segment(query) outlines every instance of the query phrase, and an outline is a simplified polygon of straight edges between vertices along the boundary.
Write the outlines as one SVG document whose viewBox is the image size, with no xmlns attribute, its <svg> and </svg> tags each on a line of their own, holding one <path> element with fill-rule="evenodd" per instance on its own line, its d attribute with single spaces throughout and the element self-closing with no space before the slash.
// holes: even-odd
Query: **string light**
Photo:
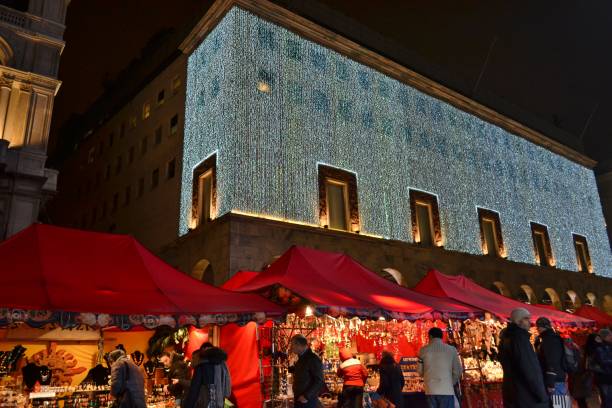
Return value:
<svg viewBox="0 0 612 408">
<path fill-rule="evenodd" d="M 217 182 L 219 216 L 235 210 L 313 225 L 319 225 L 317 162 L 325 162 L 357 173 L 361 233 L 411 242 L 409 187 L 438 194 L 445 249 L 482 254 L 478 216 L 473 212 L 474 205 L 500 212 L 503 237 L 509 260 L 535 264 L 529 220 L 548 225 L 553 252 L 558 268 L 578 270 L 572 232 L 586 236 L 595 273 L 612 276 L 612 259 L 593 171 L 425 94 L 238 8 L 233 8 L 188 59 L 180 235 L 188 231 L 192 191 L 191 167 L 218 149 Z M 265 81 L 267 91 L 258 90 L 260 81 Z"/>
</svg>

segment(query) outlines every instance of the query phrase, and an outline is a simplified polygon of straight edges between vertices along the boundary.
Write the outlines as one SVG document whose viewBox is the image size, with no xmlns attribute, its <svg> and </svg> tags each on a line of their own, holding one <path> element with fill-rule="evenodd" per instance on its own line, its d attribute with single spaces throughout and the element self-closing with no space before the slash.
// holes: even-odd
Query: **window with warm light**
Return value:
<svg viewBox="0 0 612 408">
<path fill-rule="evenodd" d="M 134 129 L 137 125 L 137 121 L 136 116 L 132 116 L 131 118 L 130 116 L 130 129 Z"/>
<path fill-rule="evenodd" d="M 494 211 L 478 208 L 478 212 L 480 228 L 482 250 L 485 255 L 500 257 L 505 257 L 505 252 L 502 235 L 500 218 L 498 213 Z"/>
<path fill-rule="evenodd" d="M 192 227 L 194 228 L 214 218 L 216 207 L 216 154 L 207 159 L 194 170 L 193 181 L 192 212 Z"/>
<path fill-rule="evenodd" d="M 171 84 L 172 92 L 173 94 L 177 94 L 180 90 L 181 84 L 182 84 L 181 79 L 179 76 L 175 76 L 177 77 L 174 77 Z"/>
<path fill-rule="evenodd" d="M 576 253 L 577 264 L 579 272 L 588 273 L 592 273 L 593 271 L 592 265 L 587 242 L 586 237 L 577 234 L 573 234 L 574 245 Z"/>
<path fill-rule="evenodd" d="M 142 116 L 143 120 L 147 119 L 150 117 L 151 107 L 150 103 L 146 102 L 143 106 Z"/>
<path fill-rule="evenodd" d="M 357 201 L 357 183 L 355 174 L 347 171 L 330 167 L 329 166 L 319 165 L 318 169 L 319 177 L 319 204 L 321 225 L 331 229 L 355 232 L 359 232 L 359 217 Z"/>
<path fill-rule="evenodd" d="M 160 91 L 159 92 L 157 98 L 157 104 L 158 106 L 162 105 L 165 101 L 165 90 L 163 89 Z"/>
<path fill-rule="evenodd" d="M 442 246 L 442 237 L 437 199 L 434 195 L 415 190 L 410 190 L 410 202 L 412 227 L 414 242 L 426 246 Z"/>
<path fill-rule="evenodd" d="M 174 115 L 171 119 L 170 124 L 170 133 L 171 135 L 175 135 L 178 131 L 178 115 Z"/>
<path fill-rule="evenodd" d="M 550 240 L 547 227 L 543 225 L 531 222 L 531 226 L 532 236 L 536 263 L 541 266 L 545 266 L 550 267 L 554 266 L 554 262 Z"/>
</svg>

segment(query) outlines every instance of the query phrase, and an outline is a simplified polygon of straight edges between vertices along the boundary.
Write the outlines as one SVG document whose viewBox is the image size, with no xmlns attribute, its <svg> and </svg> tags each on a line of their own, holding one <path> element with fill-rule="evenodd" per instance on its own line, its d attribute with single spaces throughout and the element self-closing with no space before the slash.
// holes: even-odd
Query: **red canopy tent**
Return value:
<svg viewBox="0 0 612 408">
<path fill-rule="evenodd" d="M 237 284 L 230 280 L 229 286 L 240 292 L 258 292 L 277 285 L 288 289 L 327 311 L 363 315 L 377 311 L 385 311 L 395 318 L 416 318 L 436 312 L 447 314 L 464 315 L 481 312 L 480 310 L 450 299 L 441 299 L 417 293 L 387 280 L 367 269 L 348 256 L 340 253 L 331 253 L 308 248 L 293 246 L 267 269 L 261 273 L 243 272 L 237 279 L 245 281 Z"/>
<path fill-rule="evenodd" d="M 612 327 L 612 316 L 595 307 L 588 305 L 583 305 L 574 312 L 575 315 L 588 319 L 595 321 L 597 326 L 601 328 L 606 327 Z"/>
<path fill-rule="evenodd" d="M 186 324 L 203 325 L 265 318 L 265 313 L 282 314 L 282 308 L 256 295 L 235 293 L 205 284 L 178 271 L 156 257 L 130 236 L 89 232 L 36 224 L 0 244 L 0 325 L 10 323 L 14 319 L 43 324 L 54 318 L 64 325 L 84 323 L 102 326 L 118 325 L 124 328 L 141 325 L 151 328 L 163 324 Z M 25 311 L 42 311 L 36 313 Z"/>
<path fill-rule="evenodd" d="M 464 276 L 449 276 L 435 270 L 430 270 L 426 276 L 415 286 L 414 290 L 424 294 L 433 296 L 448 297 L 456 300 L 490 312 L 502 318 L 508 319 L 513 309 L 521 307 L 529 310 L 534 321 L 541 316 L 546 316 L 552 321 L 558 324 L 570 326 L 577 325 L 588 325 L 593 323 L 592 320 L 586 319 L 567 313 L 556 310 L 525 304 L 498 294 L 484 288 Z"/>
</svg>

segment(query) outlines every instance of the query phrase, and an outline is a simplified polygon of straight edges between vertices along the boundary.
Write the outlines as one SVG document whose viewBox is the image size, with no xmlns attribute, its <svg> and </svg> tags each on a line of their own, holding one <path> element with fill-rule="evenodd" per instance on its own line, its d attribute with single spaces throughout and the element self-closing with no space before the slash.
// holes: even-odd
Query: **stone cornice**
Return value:
<svg viewBox="0 0 612 408">
<path fill-rule="evenodd" d="M 26 84 L 34 88 L 43 93 L 51 94 L 55 96 L 61 84 L 60 80 L 34 73 L 21 71 L 16 69 L 0 65 L 0 85 L 9 85 L 14 81 L 18 81 Z"/>
<path fill-rule="evenodd" d="M 189 55 L 215 27 L 230 9 L 237 6 L 256 15 L 265 20 L 286 28 L 300 36 L 337 52 L 360 63 L 368 66 L 386 75 L 478 117 L 507 131 L 589 168 L 593 168 L 598 163 L 585 155 L 559 142 L 504 115 L 403 66 L 319 25 L 267 0 L 217 0 L 178 48 L 184 53 Z"/>
</svg>

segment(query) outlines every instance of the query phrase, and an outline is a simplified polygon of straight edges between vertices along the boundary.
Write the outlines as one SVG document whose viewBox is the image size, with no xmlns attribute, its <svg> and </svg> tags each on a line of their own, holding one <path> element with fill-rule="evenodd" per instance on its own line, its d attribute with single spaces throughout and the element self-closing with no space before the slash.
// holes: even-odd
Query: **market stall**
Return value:
<svg viewBox="0 0 612 408">
<path fill-rule="evenodd" d="M 256 295 L 235 293 L 208 285 L 179 272 L 156 257 L 129 236 L 94 233 L 41 225 L 34 225 L 0 244 L 0 351 L 0 373 L 4 373 L 0 394 L 12 406 L 21 406 L 25 401 L 20 392 L 25 388 L 22 368 L 26 365 L 43 373 L 45 386 L 40 382 L 30 396 L 53 406 L 60 400 L 70 405 L 88 403 L 105 405 L 108 401 L 108 386 L 81 385 L 84 376 L 99 365 L 104 369 L 101 358 L 104 352 L 121 345 L 136 363 L 142 366 L 148 379 L 149 403 L 166 404 L 168 399 L 155 393 L 166 380 L 155 367 L 155 361 L 147 366 L 145 354 L 154 330 L 161 328 L 191 327 L 208 329 L 228 324 L 265 323 L 269 316 L 280 316 L 284 309 Z M 210 330 L 210 334 L 217 335 L 218 331 Z"/>
<path fill-rule="evenodd" d="M 432 269 L 413 289 L 427 295 L 449 298 L 480 308 L 488 312 L 485 319 L 478 321 L 455 322 L 454 334 L 462 333 L 453 340 L 463 359 L 465 371 L 464 386 L 468 407 L 502 407 L 501 394 L 501 383 L 503 376 L 501 366 L 497 361 L 497 347 L 499 336 L 514 309 L 525 308 L 531 312 L 533 323 L 539 317 L 544 316 L 550 319 L 563 336 L 572 336 L 581 335 L 583 331 L 592 326 L 593 321 L 552 308 L 525 304 L 487 290 L 464 276 L 448 276 Z"/>
<path fill-rule="evenodd" d="M 427 342 L 427 331 L 433 327 L 446 328 L 456 320 L 461 321 L 483 315 L 478 309 L 450 299 L 441 299 L 417 293 L 384 279 L 344 254 L 331 253 L 300 247 L 293 247 L 263 272 L 240 272 L 224 286 L 242 292 L 259 293 L 279 304 L 286 306 L 291 313 L 285 321 L 262 328 L 260 335 L 260 352 L 263 357 L 266 386 L 266 401 L 271 405 L 288 403 L 291 399 L 291 376 L 288 371 L 291 361 L 288 351 L 289 341 L 293 335 L 300 333 L 308 337 L 314 350 L 324 361 L 326 385 L 323 401 L 325 405 L 332 406 L 342 385 L 336 374 L 339 363 L 339 349 L 348 347 L 370 369 L 369 388 L 374 391 L 378 386 L 377 367 L 382 351 L 390 351 L 402 365 L 406 380 L 405 392 L 408 398 L 422 392 L 422 383 L 416 372 L 418 350 Z"/>
<path fill-rule="evenodd" d="M 578 316 L 595 321 L 597 327 L 602 328 L 607 328 L 612 327 L 612 317 L 603 311 L 596 307 L 591 306 L 587 305 L 583 305 L 574 312 L 575 315 Z"/>
</svg>

